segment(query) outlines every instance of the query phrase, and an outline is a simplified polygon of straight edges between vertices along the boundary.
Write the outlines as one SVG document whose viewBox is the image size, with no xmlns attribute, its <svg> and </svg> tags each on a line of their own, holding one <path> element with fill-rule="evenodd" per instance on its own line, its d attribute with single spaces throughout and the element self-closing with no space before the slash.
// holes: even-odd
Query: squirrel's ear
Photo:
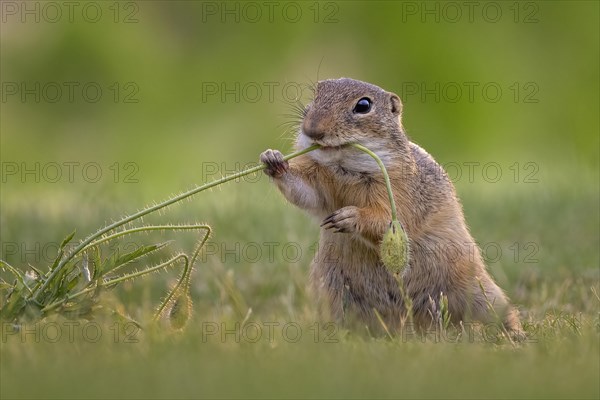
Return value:
<svg viewBox="0 0 600 400">
<path fill-rule="evenodd" d="M 390 93 L 391 110 L 393 114 L 398 115 L 400 115 L 402 110 L 402 103 L 400 99 L 396 94 L 392 93 Z"/>
</svg>

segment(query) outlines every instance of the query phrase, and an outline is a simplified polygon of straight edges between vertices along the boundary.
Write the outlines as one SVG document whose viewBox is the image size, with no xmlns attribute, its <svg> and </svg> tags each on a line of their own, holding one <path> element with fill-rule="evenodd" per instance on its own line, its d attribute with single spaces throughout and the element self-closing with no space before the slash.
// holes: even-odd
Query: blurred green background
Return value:
<svg viewBox="0 0 600 400">
<path fill-rule="evenodd" d="M 598 166 L 598 5 L 593 2 L 531 2 L 518 5 L 500 2 L 486 9 L 484 1 L 473 9 L 471 18 L 467 7 L 449 7 L 443 2 L 340 2 L 275 4 L 272 11 L 260 3 L 182 2 L 153 2 L 113 4 L 96 3 L 103 16 L 96 23 L 87 22 L 84 16 L 93 17 L 95 8 L 75 7 L 72 23 L 63 4 L 61 20 L 52 24 L 53 9 L 38 3 L 40 23 L 35 22 L 36 15 L 4 12 L 2 28 L 2 83 L 55 84 L 63 88 L 62 98 L 52 104 L 54 90 L 50 86 L 37 104 L 35 96 L 5 93 L 2 103 L 2 160 L 7 161 L 96 161 L 105 163 L 133 161 L 140 165 L 136 190 L 151 188 L 151 199 L 186 183 L 198 182 L 198 164 L 204 161 L 253 162 L 265 147 L 289 147 L 278 139 L 287 108 L 283 100 L 293 96 L 294 86 L 325 78 L 350 77 L 371 82 L 404 97 L 404 121 L 410 135 L 441 161 L 533 161 L 540 165 L 540 177 L 550 180 L 558 165 L 595 173 Z M 96 104 L 84 100 L 83 86 L 90 82 L 99 85 L 103 92 Z M 207 93 L 214 83 L 230 89 L 241 88 L 235 94 Z M 77 82 L 72 103 L 65 82 Z M 129 193 L 132 188 L 122 185 L 112 189 Z M 498 22 L 489 22 L 497 9 L 501 12 Z M 439 85 L 438 96 L 424 93 Z M 468 82 L 473 84 L 473 98 L 469 99 Z M 286 83 L 292 84 L 289 94 L 282 92 Z M 115 81 L 121 90 L 115 103 Z M 494 103 L 496 86 L 503 92 Z M 456 86 L 462 88 L 462 96 L 456 96 Z M 487 97 L 483 86 L 491 84 Z"/>
<path fill-rule="evenodd" d="M 371 82 L 399 95 L 404 102 L 403 122 L 410 137 L 444 165 L 454 180 L 475 238 L 481 243 L 492 274 L 519 307 L 526 322 L 540 321 L 549 313 L 583 313 L 585 318 L 597 318 L 599 305 L 589 289 L 599 287 L 599 2 L 587 1 L 493 2 L 336 2 L 213 2 L 185 1 L 105 2 L 10 2 L 1 2 L 0 74 L 2 83 L 0 116 L 2 176 L 0 199 L 1 258 L 16 266 L 47 265 L 53 246 L 75 228 L 79 238 L 118 218 L 188 188 L 255 163 L 265 148 L 293 149 L 289 100 L 298 96 L 304 104 L 311 96 L 305 86 L 319 79 L 345 77 Z M 210 223 L 214 229 L 212 253 L 197 270 L 193 291 L 197 320 L 239 318 L 237 313 L 251 306 L 257 319 L 310 320 L 313 312 L 304 292 L 312 245 L 317 240 L 318 228 L 302 211 L 288 205 L 263 175 L 212 190 L 148 220 Z M 525 367 L 507 367 L 494 388 L 497 397 L 540 395 L 597 397 L 597 382 L 568 368 L 575 360 L 554 363 L 556 354 L 540 345 Z M 287 389 L 277 386 L 279 395 L 391 395 L 384 387 L 361 381 L 344 393 L 319 378 L 320 369 L 305 379 L 326 391 L 310 391 L 298 381 Z M 17 382 L 3 393 L 16 397 L 44 396 L 44 384 L 61 391 L 39 362 L 37 371 L 44 376 L 37 390 L 19 384 L 20 353 L 13 349 L 13 368 L 3 370 L 3 378 Z M 417 357 L 412 374 L 396 383 L 422 382 L 424 392 L 407 390 L 408 395 L 463 397 L 467 393 L 430 385 L 418 371 L 435 367 L 435 359 L 422 365 Z M 257 383 L 247 383 L 245 392 L 222 383 L 227 370 L 238 362 L 231 358 L 204 381 L 206 392 L 217 396 L 220 381 L 232 396 L 265 395 Z M 183 397 L 197 395 L 193 387 L 177 387 L 177 369 L 164 382 L 163 392 L 137 388 L 150 397 L 176 393 Z M 270 260 L 264 242 L 298 243 L 304 254 L 292 263 L 278 248 Z M 593 375 L 598 369 L 597 333 L 592 333 L 590 346 L 572 350 L 589 356 L 579 364 Z M 264 254 L 258 261 L 235 257 L 249 243 L 258 243 Z M 348 373 L 374 355 L 365 349 L 359 356 L 346 352 Z M 134 305 L 148 294 L 125 289 L 129 313 L 139 318 Z M 195 339 L 189 335 L 178 347 L 177 357 L 194 354 Z M 158 381 L 153 372 L 135 369 L 140 382 Z M 527 376 L 542 363 L 548 381 Z M 307 352 L 302 370 L 310 369 L 316 352 Z M 82 381 L 98 366 L 90 365 L 78 372 Z M 479 369 L 490 371 L 497 360 L 484 359 Z M 478 385 L 467 396 L 480 398 L 486 387 Z M 101 397 L 115 395 L 107 387 L 94 392 Z M 234 287 L 238 304 L 231 300 L 225 287 Z M 504 385 L 500 379 L 513 380 L 518 373 L 520 384 Z M 456 362 L 453 353 L 445 353 L 445 365 Z M 287 358 L 274 360 L 271 373 Z M 244 370 L 231 372 L 245 382 Z M 118 361 L 124 370 L 130 365 L 127 358 Z M 26 360 L 45 357 L 30 353 Z"/>
<path fill-rule="evenodd" d="M 264 148 L 291 150 L 293 135 L 285 125 L 291 121 L 289 101 L 299 97 L 305 104 L 311 96 L 305 85 L 320 79 L 345 76 L 371 82 L 400 95 L 404 102 L 403 121 L 409 135 L 448 169 L 465 203 L 468 220 L 473 227 L 488 226 L 494 215 L 513 229 L 504 237 L 479 237 L 482 243 L 521 240 L 522 234 L 539 244 L 543 223 L 553 223 L 569 232 L 549 232 L 561 244 L 570 238 L 568 257 L 580 257 L 579 248 L 598 245 L 599 75 L 598 3 L 592 2 L 481 2 L 470 6 L 452 2 L 278 2 L 271 4 L 235 2 L 166 1 L 107 3 L 5 2 L 2 11 L 2 90 L 1 117 L 2 199 L 1 240 L 19 244 L 18 252 L 3 250 L 8 261 L 28 260 L 27 249 L 59 238 L 75 227 L 82 235 L 107 221 L 192 186 L 255 163 Z M 258 205 L 283 202 L 266 178 L 259 177 L 198 200 L 181 213 L 189 220 L 215 221 L 220 212 L 233 228 L 254 214 Z M 500 205 L 516 193 L 526 198 L 536 214 L 521 209 L 505 217 L 497 207 L 477 208 L 485 196 Z M 540 206 L 547 198 L 559 201 L 555 208 Z M 288 209 L 295 216 L 303 215 L 299 210 Z"/>
</svg>

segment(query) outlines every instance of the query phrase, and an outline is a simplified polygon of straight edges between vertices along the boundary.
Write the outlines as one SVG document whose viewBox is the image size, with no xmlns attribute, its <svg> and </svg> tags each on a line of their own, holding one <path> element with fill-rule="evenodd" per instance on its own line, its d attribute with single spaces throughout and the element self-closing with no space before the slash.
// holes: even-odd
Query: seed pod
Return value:
<svg viewBox="0 0 600 400">
<path fill-rule="evenodd" d="M 171 327 L 175 330 L 182 330 L 185 326 L 190 317 L 192 305 L 192 301 L 189 294 L 186 290 L 182 290 L 177 296 L 174 301 L 169 311 L 168 317 Z"/>
<path fill-rule="evenodd" d="M 391 222 L 390 227 L 383 237 L 380 247 L 380 256 L 383 263 L 390 272 L 397 274 L 401 272 L 405 268 L 408 263 L 409 257 L 409 245 L 408 238 L 399 221 L 395 220 Z"/>
</svg>

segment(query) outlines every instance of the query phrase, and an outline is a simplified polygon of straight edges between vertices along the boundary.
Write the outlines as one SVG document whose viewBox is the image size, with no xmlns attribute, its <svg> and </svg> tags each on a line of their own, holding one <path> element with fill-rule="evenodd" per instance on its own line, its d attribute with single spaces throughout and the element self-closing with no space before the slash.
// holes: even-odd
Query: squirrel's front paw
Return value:
<svg viewBox="0 0 600 400">
<path fill-rule="evenodd" d="M 327 229 L 335 229 L 335 233 L 352 233 L 357 231 L 360 211 L 358 207 L 352 206 L 346 206 L 336 211 L 324 219 L 321 226 Z"/>
<path fill-rule="evenodd" d="M 278 178 L 282 176 L 288 170 L 289 166 L 288 162 L 284 160 L 281 152 L 277 150 L 268 149 L 260 155 L 260 161 L 266 165 L 265 173 L 271 177 Z"/>
</svg>

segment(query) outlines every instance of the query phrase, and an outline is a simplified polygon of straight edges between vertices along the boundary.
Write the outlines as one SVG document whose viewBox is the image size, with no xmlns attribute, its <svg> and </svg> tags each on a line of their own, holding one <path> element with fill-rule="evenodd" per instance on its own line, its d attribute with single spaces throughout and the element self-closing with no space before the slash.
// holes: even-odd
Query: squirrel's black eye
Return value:
<svg viewBox="0 0 600 400">
<path fill-rule="evenodd" d="M 367 113 L 371 110 L 372 102 L 369 98 L 364 97 L 359 100 L 356 104 L 353 110 L 354 113 L 366 114 Z"/>
</svg>

